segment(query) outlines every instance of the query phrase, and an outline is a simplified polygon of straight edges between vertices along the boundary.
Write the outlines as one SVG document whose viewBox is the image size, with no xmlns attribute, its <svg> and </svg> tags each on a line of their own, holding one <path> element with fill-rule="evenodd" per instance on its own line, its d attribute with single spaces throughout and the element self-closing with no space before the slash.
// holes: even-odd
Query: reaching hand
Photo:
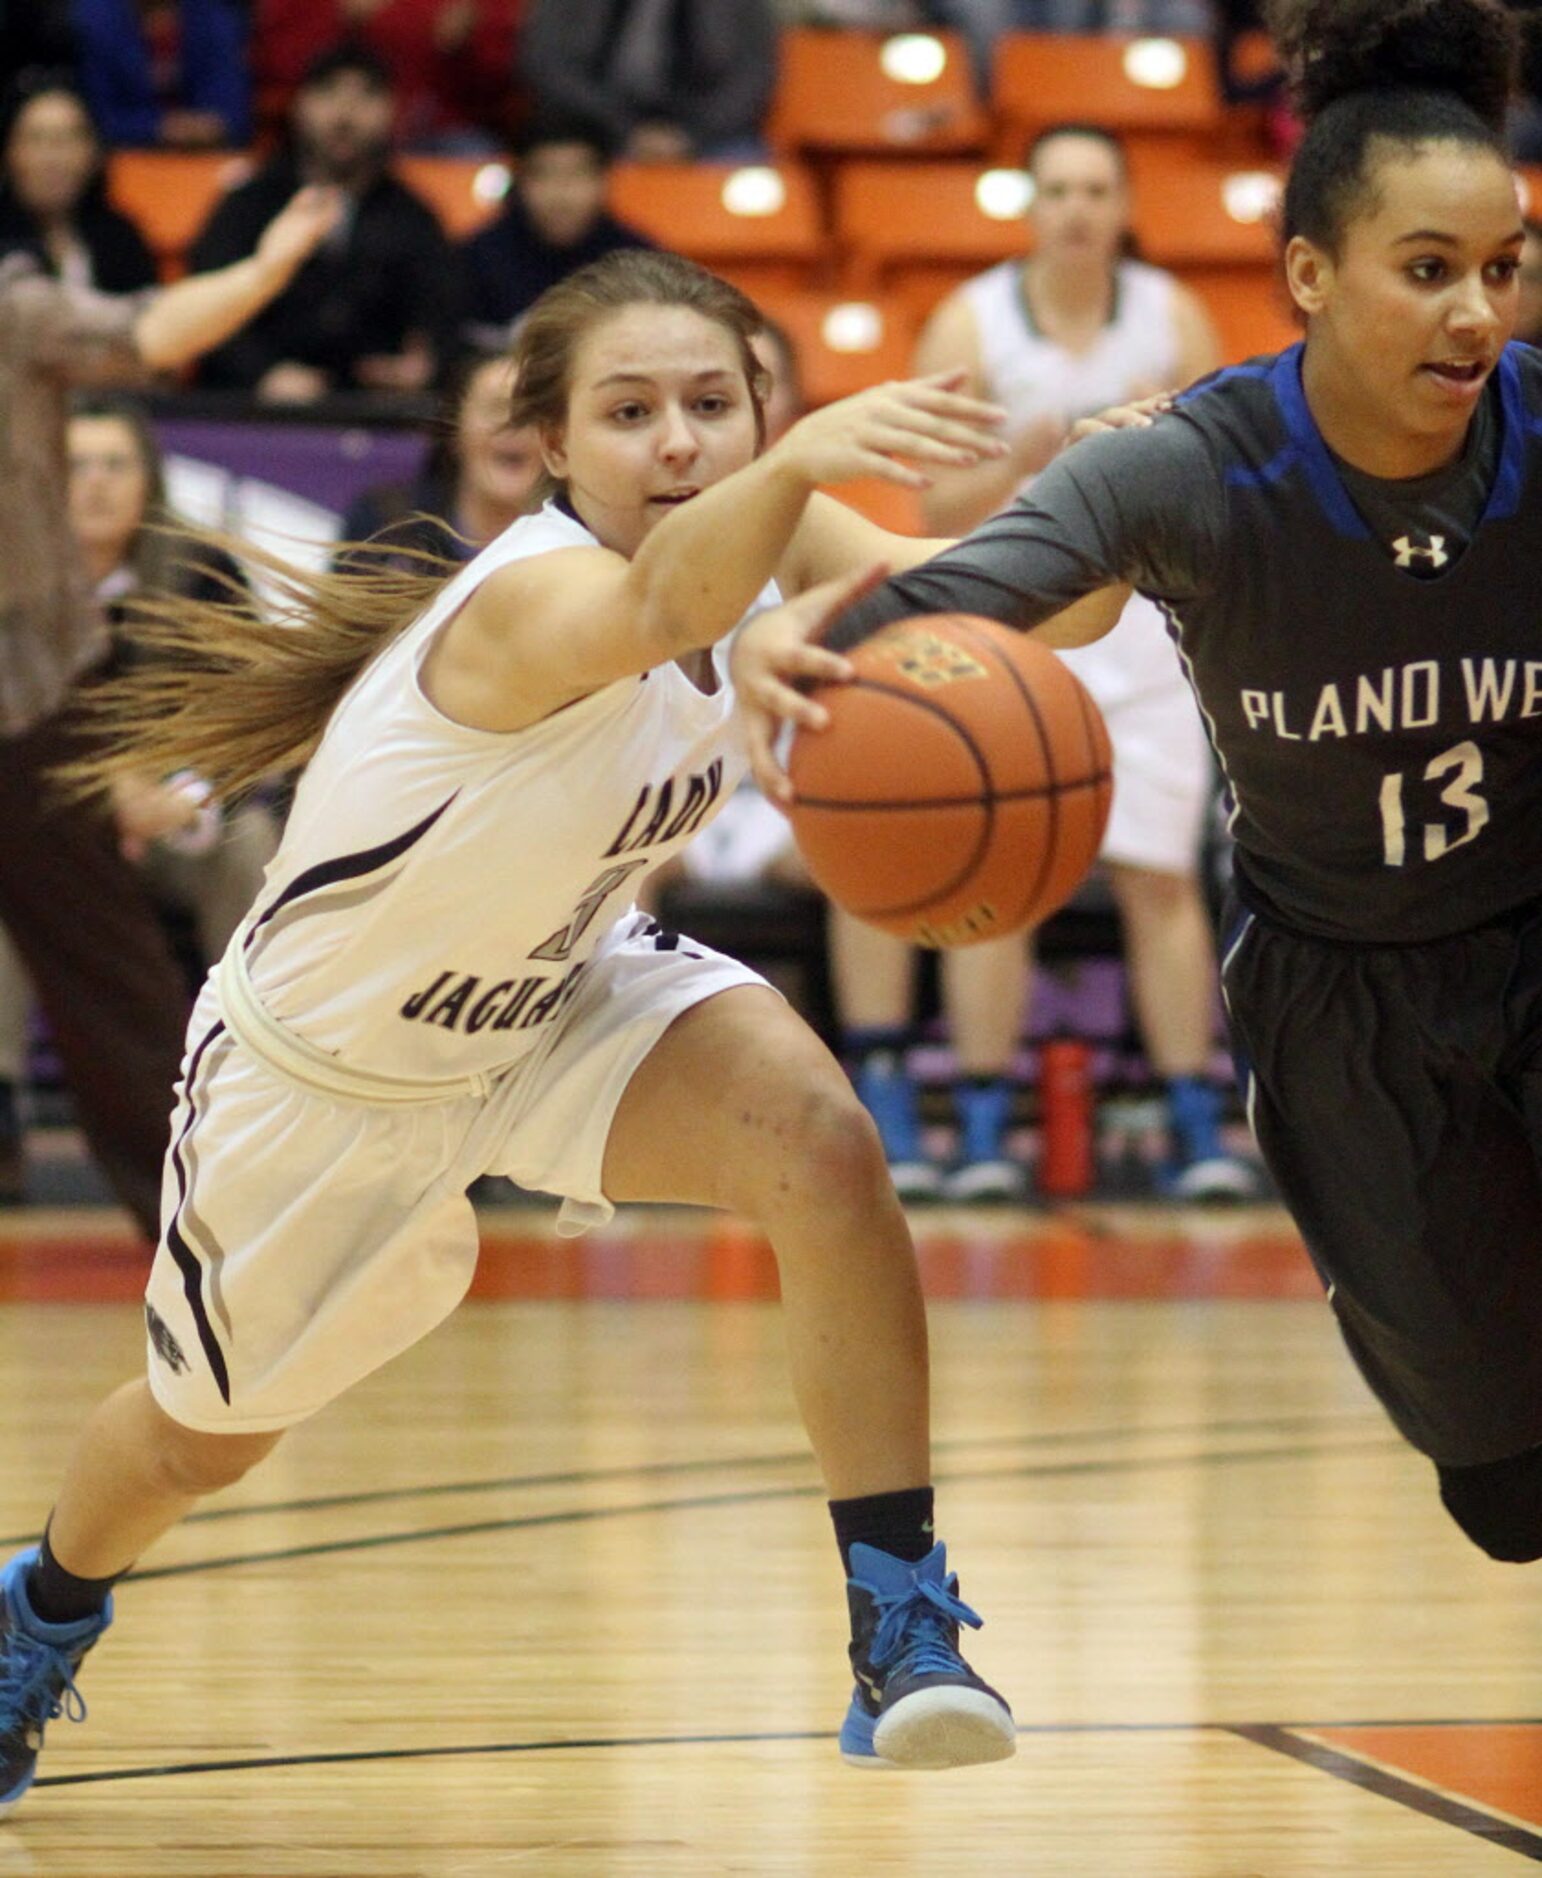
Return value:
<svg viewBox="0 0 1542 1878">
<path fill-rule="evenodd" d="M 792 464 L 811 485 L 830 485 L 872 475 L 915 489 L 929 488 L 931 478 L 896 457 L 939 466 L 966 467 L 1007 454 L 1008 447 L 998 434 L 1006 414 L 998 407 L 963 395 L 956 389 L 967 379 L 963 371 L 950 371 L 915 380 L 885 383 L 819 409 L 797 422 L 767 455 Z"/>
<path fill-rule="evenodd" d="M 269 223 L 259 239 L 255 254 L 260 266 L 282 279 L 290 277 L 337 226 L 342 214 L 343 200 L 341 192 L 332 188 L 311 185 L 301 188 Z"/>
<path fill-rule="evenodd" d="M 1146 397 L 1109 408 L 1080 420 L 1070 431 L 1069 443 L 1074 443 L 1088 437 L 1112 430 L 1150 427 L 1157 416 L 1173 408 L 1175 395 L 1172 391 L 1162 391 Z"/>
<path fill-rule="evenodd" d="M 784 807 L 793 800 L 793 789 L 774 752 L 782 722 L 817 731 L 828 726 L 829 711 L 799 688 L 817 682 L 841 683 L 855 675 L 850 660 L 810 641 L 823 631 L 844 609 L 883 578 L 888 569 L 876 566 L 817 585 L 793 600 L 758 615 L 736 635 L 731 657 L 731 677 L 744 721 L 753 777 L 771 803 Z"/>
</svg>

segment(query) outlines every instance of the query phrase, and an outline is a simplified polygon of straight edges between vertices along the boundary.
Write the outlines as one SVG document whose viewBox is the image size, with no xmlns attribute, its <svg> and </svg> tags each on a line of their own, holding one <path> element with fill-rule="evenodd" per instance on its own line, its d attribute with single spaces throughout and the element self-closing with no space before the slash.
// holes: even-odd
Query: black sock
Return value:
<svg viewBox="0 0 1542 1878">
<path fill-rule="evenodd" d="M 69 1624 L 100 1615 L 114 1586 L 123 1572 L 104 1579 L 81 1578 L 62 1567 L 52 1553 L 49 1533 L 45 1531 L 37 1560 L 28 1571 L 25 1596 L 35 1616 L 47 1624 Z"/>
<path fill-rule="evenodd" d="M 850 1553 L 853 1543 L 864 1543 L 906 1562 L 919 1562 L 929 1554 L 935 1542 L 933 1527 L 933 1489 L 930 1485 L 918 1488 L 828 1502 L 844 1567 L 850 1576 Z"/>
<path fill-rule="evenodd" d="M 850 1027 L 843 1034 L 843 1056 L 852 1068 L 870 1068 L 882 1073 L 894 1073 L 903 1069 L 912 1039 L 911 1027 L 907 1025 Z"/>
</svg>

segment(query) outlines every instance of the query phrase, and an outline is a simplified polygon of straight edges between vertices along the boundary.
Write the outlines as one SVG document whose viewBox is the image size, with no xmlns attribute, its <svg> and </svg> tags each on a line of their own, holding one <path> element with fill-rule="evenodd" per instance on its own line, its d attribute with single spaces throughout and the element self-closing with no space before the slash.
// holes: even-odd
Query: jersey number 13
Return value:
<svg viewBox="0 0 1542 1878">
<path fill-rule="evenodd" d="M 1465 823 L 1455 833 L 1445 820 L 1425 822 L 1422 826 L 1422 852 L 1425 861 L 1434 861 L 1477 837 L 1490 818 L 1489 804 L 1478 788 L 1484 776 L 1482 752 L 1473 741 L 1467 740 L 1435 756 L 1422 771 L 1425 784 L 1445 784 L 1439 791 L 1439 802 L 1465 816 Z M 1405 772 L 1388 772 L 1381 781 L 1380 802 L 1385 864 L 1396 868 L 1405 864 L 1409 837 L 1404 802 Z"/>
</svg>

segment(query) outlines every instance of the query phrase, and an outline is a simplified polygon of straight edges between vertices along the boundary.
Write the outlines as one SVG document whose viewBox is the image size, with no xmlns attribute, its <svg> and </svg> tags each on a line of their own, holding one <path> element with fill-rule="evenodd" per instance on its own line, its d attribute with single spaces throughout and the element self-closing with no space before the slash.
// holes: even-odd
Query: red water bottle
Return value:
<svg viewBox="0 0 1542 1878">
<path fill-rule="evenodd" d="M 1041 1144 L 1037 1183 L 1042 1194 L 1055 1197 L 1073 1197 L 1087 1194 L 1094 1182 L 1094 1114 L 1090 1048 L 1083 1040 L 1059 1036 L 1044 1043 L 1039 1052 L 1039 1080 Z"/>
</svg>

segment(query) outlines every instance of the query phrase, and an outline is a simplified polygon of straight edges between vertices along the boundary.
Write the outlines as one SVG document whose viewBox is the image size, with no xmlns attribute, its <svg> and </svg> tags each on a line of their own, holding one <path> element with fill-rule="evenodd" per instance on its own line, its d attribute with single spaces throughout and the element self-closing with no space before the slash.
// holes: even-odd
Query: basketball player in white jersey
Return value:
<svg viewBox="0 0 1542 1878">
<path fill-rule="evenodd" d="M 917 345 L 917 372 L 966 367 L 972 389 L 1007 409 L 1010 455 L 940 475 L 921 500 L 929 534 L 962 535 L 1002 507 L 1051 459 L 1078 418 L 1144 393 L 1187 384 L 1219 364 L 1219 343 L 1201 303 L 1171 275 L 1127 257 L 1129 201 L 1123 149 L 1101 129 L 1062 125 L 1038 135 L 1025 159 L 1033 181 L 1031 255 L 1003 263 L 964 284 L 936 310 Z M 1254 1189 L 1252 1169 L 1224 1151 L 1219 1135 L 1220 1095 L 1207 1078 L 1216 1018 L 1215 953 L 1196 868 L 1212 770 L 1201 721 L 1158 610 L 1136 595 L 1112 636 L 1063 654 L 1104 712 L 1115 754 L 1115 793 L 1103 854 L 1125 933 L 1133 1006 L 1149 1059 L 1164 1084 L 1172 1132 L 1164 1188 L 1183 1198 L 1243 1197 Z M 836 986 L 861 1094 L 880 1123 L 899 1189 L 906 1197 L 1011 1198 L 1022 1190 L 1025 1175 L 1003 1146 L 1014 1097 L 1008 1075 L 1025 1016 L 1029 988 L 1022 943 L 1014 937 L 958 951 L 942 960 L 943 996 L 959 1073 L 955 1093 L 960 1142 L 957 1164 L 942 1178 L 921 1152 L 914 1089 L 903 1067 L 913 960 L 904 945 L 837 913 L 833 933 Z"/>
<path fill-rule="evenodd" d="M 728 1207 L 762 1222 L 778 1255 L 794 1388 L 826 1481 L 848 1578 L 857 1686 L 840 1735 L 844 1757 L 867 1766 L 961 1765 L 1013 1752 L 1011 1711 L 957 1653 L 958 1624 L 974 1622 L 932 1532 L 924 1314 L 909 1237 L 874 1131 L 837 1064 L 781 999 L 746 968 L 660 929 L 632 905 L 637 886 L 727 799 L 746 763 L 726 676 L 726 637 L 741 617 L 789 592 L 813 622 L 858 588 L 849 571 L 884 556 L 909 566 L 937 545 L 892 540 L 814 488 L 875 472 L 920 487 L 919 464 L 969 464 L 998 451 L 994 412 L 937 381 L 879 388 L 809 417 L 759 457 L 761 375 L 748 344 L 759 315 L 738 292 L 676 256 L 625 250 L 577 273 L 546 295 L 522 325 L 513 423 L 537 425 L 556 498 L 510 528 L 442 588 L 396 571 L 288 576 L 294 618 L 275 622 L 169 601 L 151 638 L 179 653 L 126 675 L 115 706 L 125 765 L 193 766 L 225 793 L 275 765 L 309 757 L 285 840 L 258 901 L 196 1006 L 168 1158 L 161 1243 L 147 1293 L 149 1377 L 109 1397 L 81 1436 L 43 1541 L 0 1571 L 0 1806 L 27 1791 L 45 1721 L 72 1711 L 78 1662 L 110 1620 L 112 1583 L 202 1496 L 241 1477 L 295 1423 L 432 1329 L 464 1295 L 478 1249 L 467 1184 L 489 1171 L 562 1197 L 561 1232 L 607 1220 L 616 1201 L 670 1201 Z M 812 648 L 786 661 L 788 680 L 847 673 L 846 661 Z"/>
</svg>

